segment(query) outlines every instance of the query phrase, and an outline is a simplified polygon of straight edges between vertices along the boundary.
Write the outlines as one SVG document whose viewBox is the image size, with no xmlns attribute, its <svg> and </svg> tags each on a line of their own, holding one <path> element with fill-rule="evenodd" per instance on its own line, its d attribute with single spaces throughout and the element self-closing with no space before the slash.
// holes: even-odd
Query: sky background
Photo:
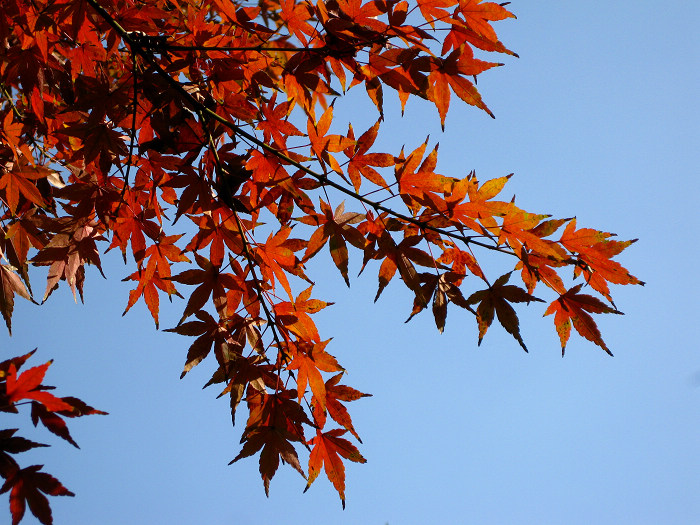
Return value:
<svg viewBox="0 0 700 525">
<path fill-rule="evenodd" d="M 89 269 L 84 305 L 75 305 L 65 283 L 42 308 L 18 299 L 13 320 L 13 337 L 0 335 L 2 358 L 40 348 L 33 365 L 55 358 L 46 382 L 111 414 L 70 421 L 71 434 L 82 447 L 79 451 L 43 430 L 30 429 L 29 418 L 0 414 L 2 428 L 20 426 L 22 435 L 53 446 L 17 457 L 23 465 L 40 463 L 78 496 L 51 499 L 56 524 L 180 523 L 290 525 L 315 523 L 397 525 L 440 523 L 691 524 L 700 517 L 700 370 L 697 261 L 700 111 L 696 94 L 700 83 L 700 5 L 695 1 L 513 2 L 509 7 L 519 18 L 494 25 L 502 41 L 522 58 L 497 58 L 507 65 L 479 76 L 479 88 L 497 120 L 454 99 L 443 135 L 435 108 L 412 100 L 401 120 L 397 101 L 387 96 L 385 136 L 375 151 L 414 150 L 428 134 L 440 144 L 439 173 L 461 177 L 474 168 L 481 180 L 516 172 L 503 193 L 528 211 L 578 218 L 578 225 L 617 233 L 620 239 L 640 239 L 617 259 L 648 285 L 613 289 L 613 297 L 625 316 L 596 316 L 614 359 L 573 332 L 563 360 L 551 317 L 541 318 L 545 305 L 517 309 L 529 355 L 495 322 L 478 348 L 475 318 L 450 307 L 445 334 L 438 334 L 429 311 L 405 325 L 412 299 L 399 283 L 393 283 L 374 305 L 378 266 L 370 267 L 348 290 L 326 254 L 312 270 L 316 296 L 337 303 L 315 316 L 323 337 L 335 337 L 328 349 L 349 372 L 344 382 L 374 395 L 349 405 L 367 463 L 347 465 L 346 511 L 323 474 L 304 495 L 305 481 L 288 466 L 279 468 L 266 499 L 255 457 L 227 466 L 238 452 L 241 427 L 231 428 L 227 399 L 215 400 L 218 390 L 201 390 L 214 368 L 206 361 L 179 381 L 190 339 L 156 330 L 142 302 L 122 319 L 130 285 L 119 280 L 130 273 L 116 252 L 103 256 L 108 281 Z M 373 109 L 350 98 L 336 102 L 337 123 L 351 114 L 356 132 L 364 131 L 377 119 Z M 161 327 L 173 327 L 185 305 L 163 303 Z M 358 272 L 361 254 L 351 252 L 351 271 Z M 35 279 L 35 293 L 40 296 L 44 286 Z"/>
</svg>

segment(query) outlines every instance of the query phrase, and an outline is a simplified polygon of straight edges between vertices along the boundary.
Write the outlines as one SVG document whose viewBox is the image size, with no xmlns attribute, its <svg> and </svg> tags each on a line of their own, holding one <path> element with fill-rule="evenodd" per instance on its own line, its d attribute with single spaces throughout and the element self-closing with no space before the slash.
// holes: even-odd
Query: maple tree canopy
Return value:
<svg viewBox="0 0 700 525">
<path fill-rule="evenodd" d="M 86 264 L 101 268 L 100 247 L 121 251 L 134 287 L 125 301 L 125 313 L 143 300 L 158 328 L 160 300 L 165 296 L 183 298 L 181 321 L 167 330 L 188 337 L 183 375 L 209 356 L 219 365 L 208 383 L 230 398 L 232 419 L 245 406 L 241 448 L 232 462 L 257 455 L 266 493 L 281 459 L 305 477 L 307 490 L 323 469 L 344 503 L 344 461 L 365 462 L 356 444 L 361 440 L 345 404 L 368 395 L 344 384 L 344 369 L 314 323 L 313 315 L 331 304 L 315 297 L 306 264 L 327 246 L 334 264 L 347 284 L 350 250 L 362 257 L 362 270 L 378 274 L 376 301 L 391 281 L 403 283 L 414 295 L 410 318 L 429 308 L 440 331 L 445 327 L 448 305 L 474 317 L 480 343 L 495 318 L 526 352 L 515 309 L 530 305 L 552 315 L 563 353 L 572 329 L 610 354 L 591 314 L 617 313 L 608 284 L 643 284 L 612 259 L 634 241 L 615 241 L 610 233 L 579 227 L 575 219 L 530 213 L 499 197 L 510 176 L 479 182 L 475 173 L 438 174 L 438 148 L 427 141 L 397 152 L 376 151 L 375 143 L 385 127 L 383 106 L 387 93 L 395 92 L 403 111 L 409 98 L 417 96 L 432 103 L 443 126 L 451 103 L 459 99 L 493 116 L 476 88 L 476 76 L 502 64 L 484 58 L 516 54 L 499 41 L 491 23 L 515 17 L 503 4 L 474 0 L 259 0 L 255 6 L 235 0 L 4 0 L 0 17 L 0 310 L 9 331 L 16 296 L 41 304 L 63 282 L 82 299 Z M 55 397 L 42 382 L 49 363 L 20 372 L 29 354 L 0 363 L 0 408 L 17 413 L 17 404 L 31 403 L 31 418 L 74 445 L 63 418 L 100 412 L 76 399 Z M 26 503 L 42 523 L 53 522 L 46 495 L 73 495 L 37 465 L 21 469 L 11 455 L 38 446 L 9 430 L 0 431 L 0 469 L 15 525 L 22 519 Z M 334 102 L 350 90 L 367 95 L 376 115 L 370 128 L 358 130 L 334 120 Z M 486 253 L 501 254 L 512 270 L 494 276 L 481 264 Z M 30 287 L 30 267 L 47 266 L 44 293 Z M 572 270 L 577 282 L 568 288 L 561 275 Z M 298 458 L 307 449 L 308 465 Z"/>
</svg>

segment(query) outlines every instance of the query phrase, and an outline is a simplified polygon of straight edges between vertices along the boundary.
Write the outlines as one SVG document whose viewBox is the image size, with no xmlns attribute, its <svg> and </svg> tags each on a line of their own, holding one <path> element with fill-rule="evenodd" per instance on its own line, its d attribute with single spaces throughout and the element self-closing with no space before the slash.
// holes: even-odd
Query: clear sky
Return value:
<svg viewBox="0 0 700 525">
<path fill-rule="evenodd" d="M 697 242 L 700 151 L 700 52 L 700 5 L 696 0 L 591 2 L 519 1 L 509 6 L 519 19 L 495 24 L 502 41 L 521 56 L 479 77 L 479 88 L 497 119 L 453 101 L 443 135 L 435 109 L 412 101 L 402 121 L 395 101 L 386 101 L 387 138 L 376 150 L 415 149 L 429 133 L 440 145 L 439 173 L 461 177 L 474 168 L 482 180 L 516 172 L 505 191 L 528 211 L 578 218 L 578 224 L 618 233 L 620 239 L 640 238 L 619 260 L 648 285 L 616 288 L 612 295 L 625 316 L 597 316 L 613 358 L 573 333 L 563 360 L 551 317 L 542 318 L 543 308 L 518 309 L 528 354 L 495 322 L 479 348 L 474 317 L 450 308 L 445 334 L 439 335 L 428 312 L 406 324 L 412 298 L 396 283 L 373 305 L 378 267 L 370 267 L 348 290 L 328 257 L 315 267 L 316 294 L 337 304 L 316 316 L 323 337 L 335 337 L 328 349 L 349 370 L 348 383 L 374 395 L 349 405 L 367 463 L 347 467 L 347 510 L 323 475 L 302 495 L 305 481 L 289 467 L 280 467 L 266 499 L 254 457 L 226 466 L 238 452 L 241 427 L 231 428 L 227 400 L 215 400 L 218 390 L 200 390 L 214 368 L 206 362 L 179 381 L 189 339 L 156 330 L 142 302 L 123 318 L 129 286 L 119 280 L 130 273 L 116 253 L 104 256 L 107 281 L 89 271 L 85 305 L 75 305 L 65 283 L 42 308 L 17 300 L 12 337 L 0 335 L 3 357 L 40 347 L 34 363 L 55 358 L 46 379 L 64 395 L 74 395 L 111 414 L 70 421 L 72 434 L 83 449 L 76 450 L 46 432 L 27 428 L 28 417 L 2 415 L 2 427 L 23 425 L 21 435 L 54 445 L 19 458 L 44 465 L 78 496 L 51 500 L 57 525 L 186 523 L 266 525 L 306 525 L 311 523 L 417 525 L 427 523 L 696 524 L 700 513 L 700 365 L 696 264 L 700 256 Z M 356 131 L 364 130 L 377 116 L 347 101 L 336 102 L 338 117 L 353 115 Z M 184 307 L 182 301 L 163 305 L 161 326 L 174 326 Z M 357 274 L 361 255 L 351 253 L 351 266 Z"/>
</svg>

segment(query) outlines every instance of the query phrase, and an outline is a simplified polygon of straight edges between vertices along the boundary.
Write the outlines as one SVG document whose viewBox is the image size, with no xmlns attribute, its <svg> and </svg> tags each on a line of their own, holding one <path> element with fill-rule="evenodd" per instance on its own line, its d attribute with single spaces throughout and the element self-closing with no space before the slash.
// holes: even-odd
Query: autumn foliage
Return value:
<svg viewBox="0 0 700 525">
<path fill-rule="evenodd" d="M 525 351 L 516 309 L 530 305 L 553 315 L 563 354 L 572 329 L 610 354 L 591 314 L 617 313 L 608 284 L 643 284 L 612 259 L 634 241 L 614 241 L 612 234 L 577 226 L 577 220 L 527 212 L 502 195 L 510 175 L 479 182 L 475 173 L 439 174 L 437 145 L 424 141 L 396 152 L 377 151 L 375 144 L 383 131 L 386 93 L 395 92 L 402 111 L 412 96 L 432 102 L 442 126 L 456 98 L 493 116 L 476 87 L 476 76 L 503 64 L 476 57 L 516 55 L 499 40 L 491 23 L 516 17 L 504 5 L 475 0 L 261 0 L 255 5 L 234 0 L 5 0 L 0 11 L 0 309 L 9 330 L 16 296 L 41 304 L 63 282 L 82 299 L 88 264 L 102 272 L 101 251 L 118 249 L 130 268 L 125 279 L 134 286 L 125 302 L 125 313 L 143 300 L 158 328 L 161 299 L 182 298 L 182 318 L 169 331 L 188 337 L 183 375 L 211 355 L 218 367 L 208 383 L 230 400 L 232 419 L 245 410 L 240 450 L 231 462 L 257 455 L 266 493 L 281 460 L 305 477 L 307 490 L 323 469 L 345 504 L 345 461 L 366 462 L 355 444 L 361 440 L 345 404 L 368 395 L 344 384 L 344 369 L 312 318 L 331 303 L 315 298 L 307 263 L 325 250 L 348 285 L 350 251 L 362 258 L 362 270 L 378 274 L 377 300 L 390 282 L 402 282 L 414 296 L 409 319 L 429 308 L 440 331 L 444 330 L 448 305 L 475 319 L 479 343 L 496 319 Z M 62 418 L 97 412 L 74 398 L 56 398 L 41 385 L 48 364 L 17 374 L 28 355 L 0 363 L 2 410 L 13 411 L 21 399 L 32 404 L 32 419 L 75 445 Z M 52 523 L 46 495 L 73 495 L 37 466 L 20 469 L 10 455 L 38 445 L 5 431 L 0 434 L 2 470 L 15 524 L 22 518 L 26 502 L 42 523 Z M 334 104 L 349 91 L 366 93 L 375 108 L 374 125 L 360 130 L 334 120 Z M 482 262 L 485 254 L 501 254 L 511 270 L 494 276 Z M 45 292 L 30 287 L 38 266 L 47 266 Z M 577 284 L 565 284 L 572 271 Z M 297 454 L 308 451 L 307 465 Z"/>
<path fill-rule="evenodd" d="M 69 432 L 65 419 L 94 414 L 107 414 L 89 406 L 77 398 L 71 397 L 58 397 L 48 391 L 54 388 L 43 384 L 44 377 L 51 362 L 18 372 L 35 351 L 0 363 L 0 411 L 8 413 L 18 413 L 18 405 L 29 405 L 34 426 L 40 424 L 51 432 L 79 448 Z M 41 471 L 44 465 L 37 465 L 21 468 L 13 456 L 35 448 L 49 446 L 15 435 L 18 429 L 0 429 L 0 475 L 6 480 L 0 489 L 0 493 L 9 492 L 11 513 L 13 525 L 18 524 L 24 515 L 27 504 L 33 514 L 43 523 L 52 523 L 52 516 L 50 506 L 45 494 L 53 496 L 75 496 L 55 478 L 49 474 Z"/>
</svg>

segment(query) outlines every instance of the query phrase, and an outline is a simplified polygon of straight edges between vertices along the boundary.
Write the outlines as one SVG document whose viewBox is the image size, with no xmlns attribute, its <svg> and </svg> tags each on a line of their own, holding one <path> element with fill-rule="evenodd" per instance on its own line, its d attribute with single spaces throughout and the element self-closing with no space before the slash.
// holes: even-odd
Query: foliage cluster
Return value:
<svg viewBox="0 0 700 525">
<path fill-rule="evenodd" d="M 306 264 L 327 246 L 334 264 L 349 286 L 348 255 L 353 248 L 362 256 L 362 268 L 378 267 L 377 300 L 391 280 L 401 281 L 414 296 L 410 318 L 428 308 L 442 332 L 449 303 L 475 317 L 480 343 L 495 318 L 527 352 L 513 304 L 546 302 L 564 350 L 572 328 L 610 354 L 591 314 L 617 313 L 608 284 L 642 284 L 613 258 L 634 241 L 615 241 L 610 233 L 578 227 L 576 220 L 528 212 L 499 197 L 510 176 L 479 182 L 474 172 L 448 177 L 437 172 L 438 147 L 427 142 L 392 154 L 374 150 L 383 128 L 385 92 L 394 90 L 403 110 L 411 96 L 433 103 L 443 127 L 453 96 L 492 115 L 476 88 L 476 76 L 502 64 L 476 58 L 475 51 L 515 56 L 497 37 L 491 23 L 515 17 L 504 5 L 478 0 L 261 0 L 254 6 L 240 0 L 5 0 L 0 17 L 0 310 L 10 331 L 15 296 L 37 301 L 30 284 L 29 266 L 48 268 L 43 303 L 63 280 L 82 299 L 87 264 L 102 270 L 99 246 L 119 250 L 133 271 L 124 279 L 133 283 L 124 313 L 143 300 L 158 327 L 161 298 L 177 296 L 186 300 L 179 324 L 167 330 L 191 338 L 182 376 L 211 354 L 218 367 L 208 383 L 229 398 L 233 421 L 242 404 L 248 411 L 235 461 L 257 454 L 266 493 L 281 460 L 300 472 L 309 487 L 323 469 L 344 503 L 345 461 L 365 462 L 351 438 L 361 442 L 345 404 L 367 395 L 342 383 L 344 369 L 328 349 L 311 316 L 331 304 L 315 297 Z M 19 399 L 32 399 L 32 418 L 75 445 L 60 418 L 98 412 L 72 398 L 54 398 L 41 384 L 46 364 L 16 376 L 25 356 L 1 363 L 6 411 Z M 8 455 L 36 445 L 5 430 L 1 435 L 3 491 L 10 490 L 13 522 L 21 520 L 25 498 L 42 523 L 52 522 L 48 505 L 39 493 L 70 494 L 58 481 L 32 467 L 21 469 Z M 376 108 L 376 123 L 360 132 L 334 122 L 334 102 L 349 90 L 363 90 Z M 486 251 L 511 259 L 512 271 L 492 277 L 482 263 Z M 580 283 L 567 288 L 561 275 L 571 270 Z M 297 451 L 309 450 L 308 466 L 302 466 Z"/>
</svg>

